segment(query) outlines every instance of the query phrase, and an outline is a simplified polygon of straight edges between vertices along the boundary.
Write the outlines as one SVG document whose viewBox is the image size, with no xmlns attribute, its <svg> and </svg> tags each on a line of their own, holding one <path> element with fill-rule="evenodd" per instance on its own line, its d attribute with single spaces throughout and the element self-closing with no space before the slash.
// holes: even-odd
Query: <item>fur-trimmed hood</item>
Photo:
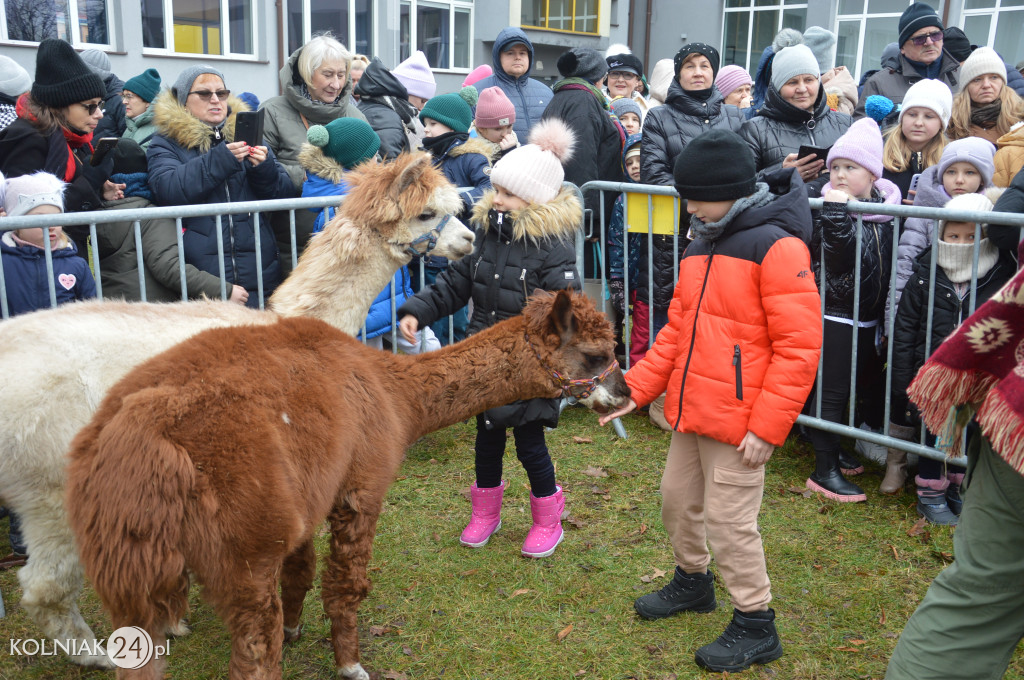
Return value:
<svg viewBox="0 0 1024 680">
<path fill-rule="evenodd" d="M 298 158 L 300 166 L 308 173 L 316 175 L 335 184 L 339 183 L 346 171 L 344 167 L 334 159 L 329 156 L 319 147 L 307 142 L 302 145 Z"/>
<path fill-rule="evenodd" d="M 177 99 L 168 88 L 160 93 L 152 104 L 153 122 L 159 134 L 184 148 L 205 153 L 211 149 L 213 128 L 192 115 Z M 233 141 L 237 112 L 251 110 L 239 97 L 232 95 L 227 98 L 228 113 L 221 131 L 226 141 Z"/>
<path fill-rule="evenodd" d="M 497 159 L 500 152 L 500 146 L 480 137 L 470 137 L 464 143 L 455 145 L 448 150 L 447 154 L 450 158 L 471 153 L 477 153 L 485 156 L 491 164 Z"/>
<path fill-rule="evenodd" d="M 513 221 L 513 240 L 530 239 L 534 241 L 546 239 L 570 239 L 581 226 L 583 214 L 581 204 L 575 191 L 563 186 L 554 199 L 544 204 L 532 203 L 520 210 L 514 210 L 507 213 Z M 488 190 L 474 207 L 471 221 L 476 226 L 486 231 L 490 226 L 489 213 L 493 206 L 494 190 Z"/>
</svg>

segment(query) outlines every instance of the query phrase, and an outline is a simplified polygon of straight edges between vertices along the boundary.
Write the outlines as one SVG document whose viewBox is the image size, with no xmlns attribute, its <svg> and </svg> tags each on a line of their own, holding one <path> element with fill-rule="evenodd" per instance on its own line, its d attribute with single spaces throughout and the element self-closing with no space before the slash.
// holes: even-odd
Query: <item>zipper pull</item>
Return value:
<svg viewBox="0 0 1024 680">
<path fill-rule="evenodd" d="M 732 363 L 735 367 L 739 364 L 741 355 L 739 345 L 734 345 L 734 354 Z"/>
<path fill-rule="evenodd" d="M 521 281 L 525 281 L 526 273 L 527 275 L 527 271 L 524 267 L 524 269 L 522 269 L 521 275 L 519 279 Z"/>
<path fill-rule="evenodd" d="M 496 215 L 496 221 L 498 226 L 500 227 L 503 223 L 503 219 L 504 213 L 502 212 L 497 212 Z"/>
</svg>

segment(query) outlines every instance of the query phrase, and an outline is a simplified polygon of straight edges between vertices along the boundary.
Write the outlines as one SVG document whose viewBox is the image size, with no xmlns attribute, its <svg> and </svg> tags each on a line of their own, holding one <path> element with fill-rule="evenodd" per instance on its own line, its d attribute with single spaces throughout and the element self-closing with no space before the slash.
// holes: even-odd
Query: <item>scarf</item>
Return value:
<svg viewBox="0 0 1024 680">
<path fill-rule="evenodd" d="M 980 105 L 971 104 L 970 124 L 985 129 L 992 129 L 996 124 L 1001 111 L 1001 100 L 997 99 L 988 104 Z"/>
<path fill-rule="evenodd" d="M 570 77 L 557 82 L 552 89 L 556 93 L 563 89 L 578 90 L 583 90 L 591 93 L 605 111 L 609 111 L 610 109 L 607 99 L 604 95 L 593 83 L 582 78 L 574 77 Z"/>
<path fill-rule="evenodd" d="M 423 148 L 431 153 L 432 157 L 436 159 L 441 159 L 456 141 L 466 141 L 469 137 L 468 133 L 462 133 L 453 131 L 434 137 L 426 137 L 422 139 Z"/>
<path fill-rule="evenodd" d="M 917 405 L 928 428 L 951 443 L 949 455 L 959 455 L 963 430 L 974 411 L 983 432 L 999 455 L 1019 473 L 1024 474 L 1024 270 L 1021 270 L 998 292 L 981 306 L 951 335 L 944 341 L 923 366 L 908 389 L 908 397 Z"/>
<path fill-rule="evenodd" d="M 72 182 L 77 172 L 77 168 L 74 150 L 86 145 L 92 150 L 91 142 L 92 133 L 82 133 L 70 130 L 64 127 L 60 127 L 66 144 L 67 155 L 62 179 L 66 182 Z M 29 109 L 27 105 L 27 94 L 23 94 L 16 102 L 16 112 L 18 116 L 34 124 L 38 124 L 38 119 Z M 50 160 L 50 156 L 54 150 L 50 141 L 51 147 L 46 160 Z"/>
<path fill-rule="evenodd" d="M 690 97 L 698 101 L 705 102 L 710 98 L 716 87 L 712 86 L 713 87 L 702 90 L 684 90 Z"/>
<path fill-rule="evenodd" d="M 930 64 L 926 64 L 922 62 L 906 59 L 921 76 L 928 79 L 938 79 L 942 68 L 943 57 L 941 54 L 940 57 Z"/>
<path fill-rule="evenodd" d="M 974 244 L 960 243 L 950 243 L 940 240 L 935 243 L 936 266 L 940 266 L 953 284 L 971 282 L 972 275 Z M 987 237 L 980 240 L 979 249 L 978 270 L 977 275 L 979 279 L 990 271 L 996 264 L 998 257 L 998 249 Z"/>
<path fill-rule="evenodd" d="M 727 213 L 719 221 L 711 223 L 705 223 L 695 215 L 691 215 L 690 233 L 688 237 L 692 239 L 697 238 L 709 242 L 717 240 L 737 215 L 749 208 L 756 208 L 767 204 L 774 200 L 774 196 L 769 191 L 768 185 L 763 182 L 756 182 L 755 191 L 752 195 L 736 200 Z"/>
<path fill-rule="evenodd" d="M 144 172 L 137 172 L 135 173 L 116 173 L 111 175 L 110 181 L 116 183 L 121 183 L 126 184 L 123 193 L 125 198 L 136 196 L 144 198 L 149 201 L 153 201 L 151 189 L 148 184 L 148 173 Z"/>
<path fill-rule="evenodd" d="M 315 105 L 330 106 L 336 104 L 344 94 L 340 93 L 335 100 L 329 104 L 325 103 L 320 100 L 314 100 L 308 90 L 306 83 L 301 82 L 299 92 L 301 96 Z"/>
</svg>

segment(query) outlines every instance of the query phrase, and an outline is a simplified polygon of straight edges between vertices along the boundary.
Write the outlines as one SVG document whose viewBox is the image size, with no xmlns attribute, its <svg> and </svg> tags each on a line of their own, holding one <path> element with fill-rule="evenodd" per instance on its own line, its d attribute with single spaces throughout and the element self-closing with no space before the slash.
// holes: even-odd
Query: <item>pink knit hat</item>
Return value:
<svg viewBox="0 0 1024 680">
<path fill-rule="evenodd" d="M 429 64 L 423 51 L 417 50 L 410 57 L 399 64 L 392 70 L 392 74 L 405 86 L 408 94 L 426 99 L 432 98 L 436 91 L 436 83 Z"/>
<path fill-rule="evenodd" d="M 850 160 L 865 168 L 877 178 L 882 178 L 884 169 L 882 164 L 883 148 L 883 141 L 878 125 L 873 119 L 865 117 L 854 122 L 847 131 L 834 144 L 829 152 L 825 169 L 830 168 L 834 159 L 845 159 Z"/>
<path fill-rule="evenodd" d="M 550 118 L 537 123 L 531 130 L 528 144 L 514 149 L 496 162 L 490 176 L 492 184 L 500 186 L 519 197 L 531 203 L 547 203 L 558 195 L 564 179 L 563 165 L 571 156 L 575 141 L 574 134 L 562 120 L 555 118 Z"/>
<path fill-rule="evenodd" d="M 514 124 L 516 119 L 514 106 L 502 90 L 496 86 L 484 89 L 481 93 L 476 108 L 475 124 L 477 128 L 495 128 Z"/>
<path fill-rule="evenodd" d="M 719 72 L 715 80 L 715 84 L 724 98 L 726 97 L 741 86 L 746 85 L 753 85 L 753 81 L 748 73 L 743 67 L 736 65 L 730 65 L 722 68 Z"/>
<path fill-rule="evenodd" d="M 475 85 L 479 81 L 492 75 L 493 75 L 493 69 L 490 65 L 484 64 L 475 68 L 465 79 L 462 84 L 463 87 Z"/>
</svg>

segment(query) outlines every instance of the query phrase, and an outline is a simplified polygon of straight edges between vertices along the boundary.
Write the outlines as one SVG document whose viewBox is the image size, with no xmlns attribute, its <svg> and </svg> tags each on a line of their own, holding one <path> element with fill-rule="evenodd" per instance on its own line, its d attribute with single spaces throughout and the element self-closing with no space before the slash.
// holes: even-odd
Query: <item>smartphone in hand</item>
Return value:
<svg viewBox="0 0 1024 680">
<path fill-rule="evenodd" d="M 257 111 L 244 111 L 236 114 L 234 141 L 245 141 L 250 147 L 263 146 L 263 142 L 265 111 L 264 108 Z"/>
<path fill-rule="evenodd" d="M 113 137 L 106 137 L 98 140 L 95 145 L 92 157 L 90 160 L 90 165 L 95 167 L 100 165 L 104 160 L 109 152 L 113 150 L 121 138 Z"/>
</svg>

